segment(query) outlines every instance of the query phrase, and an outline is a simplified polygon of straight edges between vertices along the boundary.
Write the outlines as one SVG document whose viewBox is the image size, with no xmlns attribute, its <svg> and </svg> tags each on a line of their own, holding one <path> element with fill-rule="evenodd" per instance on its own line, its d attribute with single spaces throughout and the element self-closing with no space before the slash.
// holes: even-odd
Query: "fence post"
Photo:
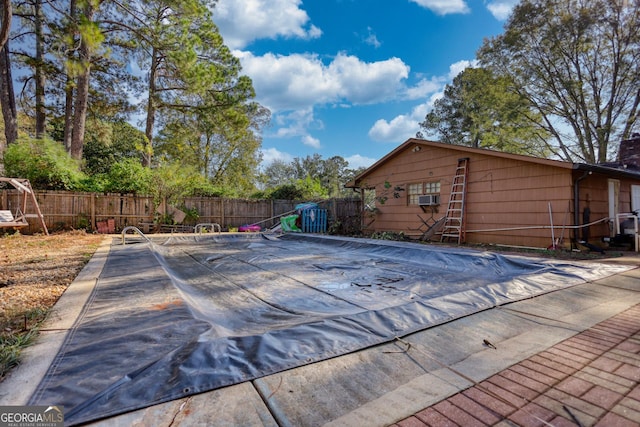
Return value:
<svg viewBox="0 0 640 427">
<path fill-rule="evenodd" d="M 90 214 L 90 222 L 91 226 L 95 231 L 96 223 L 96 202 L 97 194 L 95 193 L 91 193 Z"/>
<path fill-rule="evenodd" d="M 332 213 L 332 217 L 335 222 L 337 219 L 337 205 L 338 201 L 337 198 L 334 197 L 332 200 L 332 207 L 331 205 Z"/>
<path fill-rule="evenodd" d="M 224 226 L 225 223 L 225 213 L 224 198 L 220 198 L 221 219 L 223 221 L 221 221 Z"/>
</svg>

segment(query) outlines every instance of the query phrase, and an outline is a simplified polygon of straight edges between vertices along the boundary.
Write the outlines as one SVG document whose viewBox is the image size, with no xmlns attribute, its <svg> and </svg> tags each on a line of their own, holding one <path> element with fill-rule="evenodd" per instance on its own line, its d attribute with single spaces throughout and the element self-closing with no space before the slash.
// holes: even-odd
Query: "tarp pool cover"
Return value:
<svg viewBox="0 0 640 427">
<path fill-rule="evenodd" d="M 601 278 L 622 271 L 624 267 L 596 264 L 576 264 L 406 243 L 289 234 L 279 237 L 261 234 L 168 236 L 150 243 L 113 245 L 91 296 L 29 404 L 64 405 L 67 424 L 79 424 L 241 382 L 362 349 L 504 303 Z"/>
</svg>

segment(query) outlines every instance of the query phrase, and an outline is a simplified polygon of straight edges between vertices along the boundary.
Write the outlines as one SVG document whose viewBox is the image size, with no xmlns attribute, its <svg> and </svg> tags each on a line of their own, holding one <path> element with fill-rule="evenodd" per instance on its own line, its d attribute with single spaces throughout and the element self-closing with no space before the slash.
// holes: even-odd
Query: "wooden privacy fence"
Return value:
<svg viewBox="0 0 640 427">
<path fill-rule="evenodd" d="M 109 194 L 51 191 L 36 191 L 36 198 L 48 228 L 52 230 L 77 229 L 97 230 L 102 224 L 101 231 L 118 232 L 127 226 L 139 226 L 168 221 L 173 214 L 174 218 L 184 215 L 162 203 L 159 210 L 155 205 L 152 197 L 126 194 Z M 183 204 L 177 207 L 187 214 L 182 224 L 194 226 L 198 223 L 217 223 L 225 230 L 247 224 L 259 223 L 264 229 L 278 224 L 280 216 L 290 214 L 301 201 L 275 200 L 232 199 L 212 197 L 189 197 L 184 199 Z M 358 198 L 318 200 L 319 208 L 327 209 L 329 230 L 341 234 L 353 234 L 359 232 L 362 206 Z M 0 190 L 0 210 L 13 210 L 19 206 L 19 192 L 14 190 Z M 37 221 L 29 220 L 29 226 L 20 231 L 26 234 L 38 233 L 41 228 Z M 28 206 L 27 211 L 34 208 Z"/>
</svg>

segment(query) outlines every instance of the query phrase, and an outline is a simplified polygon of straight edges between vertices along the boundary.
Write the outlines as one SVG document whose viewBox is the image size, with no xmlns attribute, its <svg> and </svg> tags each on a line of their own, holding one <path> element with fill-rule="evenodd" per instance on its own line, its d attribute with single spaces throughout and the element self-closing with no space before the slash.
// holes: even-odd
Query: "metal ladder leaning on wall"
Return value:
<svg viewBox="0 0 640 427">
<path fill-rule="evenodd" d="M 452 241 L 448 239 L 453 239 L 459 244 L 465 242 L 464 217 L 465 207 L 466 185 L 468 174 L 468 168 L 469 158 L 459 158 L 456 170 L 453 180 L 450 196 L 446 213 L 446 217 L 441 236 L 441 242 Z"/>
</svg>

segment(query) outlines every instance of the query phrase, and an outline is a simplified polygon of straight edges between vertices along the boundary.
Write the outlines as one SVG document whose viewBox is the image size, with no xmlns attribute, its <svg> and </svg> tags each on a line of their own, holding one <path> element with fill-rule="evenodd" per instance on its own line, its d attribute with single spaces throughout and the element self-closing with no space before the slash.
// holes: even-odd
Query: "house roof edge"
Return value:
<svg viewBox="0 0 640 427">
<path fill-rule="evenodd" d="M 449 149 L 465 153 L 474 153 L 529 162 L 538 164 L 542 164 L 569 169 L 577 169 L 574 163 L 558 160 L 546 159 L 530 156 L 503 152 L 481 148 L 477 148 L 426 140 L 422 139 L 410 138 L 391 151 L 353 179 L 344 185 L 347 188 L 359 188 L 358 183 L 365 177 L 392 158 L 405 150 L 408 146 L 415 145 L 443 148 Z"/>
</svg>

